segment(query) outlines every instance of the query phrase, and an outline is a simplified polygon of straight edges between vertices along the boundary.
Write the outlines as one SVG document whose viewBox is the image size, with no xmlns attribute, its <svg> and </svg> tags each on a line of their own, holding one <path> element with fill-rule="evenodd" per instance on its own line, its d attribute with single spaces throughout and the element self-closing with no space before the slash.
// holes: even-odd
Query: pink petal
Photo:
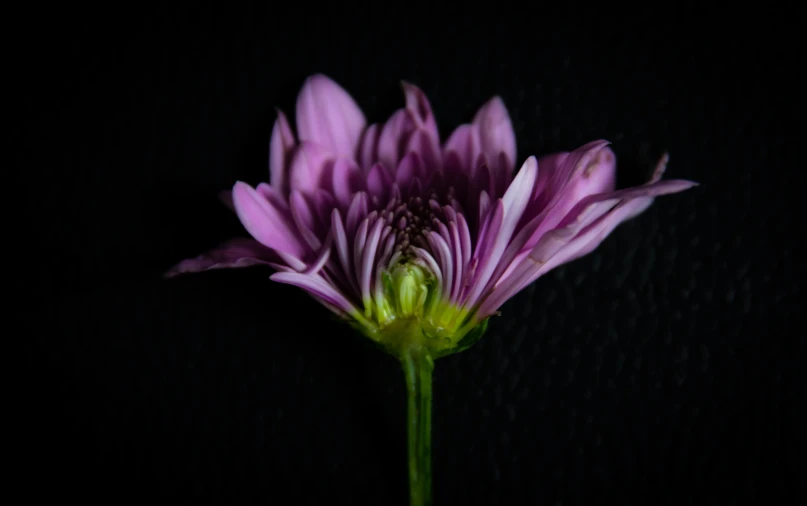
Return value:
<svg viewBox="0 0 807 506">
<path fill-rule="evenodd" d="M 359 222 L 368 215 L 368 200 L 366 192 L 357 192 L 353 197 L 345 219 L 346 231 L 349 237 L 353 237 L 356 232 Z"/>
<path fill-rule="evenodd" d="M 559 154 L 547 161 L 547 176 L 543 175 L 544 167 L 539 164 L 540 175 L 535 192 L 544 192 L 530 204 L 525 212 L 525 217 L 516 242 L 522 242 L 518 247 L 530 248 L 535 245 L 543 234 L 557 227 L 560 220 L 564 218 L 575 205 L 587 196 L 613 190 L 615 174 L 615 157 L 607 142 L 602 140 L 589 143 L 568 154 Z M 535 208 L 539 200 L 541 207 Z M 559 164 L 552 167 L 553 162 Z"/>
<path fill-rule="evenodd" d="M 454 151 L 449 151 L 443 153 L 443 168 L 442 172 L 445 186 L 454 186 L 456 191 L 460 192 L 460 198 L 467 197 L 471 197 L 467 193 L 467 188 L 468 178 L 466 170 L 463 166 L 463 162 L 458 154 Z M 475 194 L 472 198 L 475 199 Z"/>
<path fill-rule="evenodd" d="M 557 173 L 563 165 L 569 154 L 568 152 L 559 152 L 538 158 L 538 166 L 539 170 L 538 181 L 536 187 L 536 194 L 533 201 L 529 204 L 528 209 L 525 214 L 529 217 L 534 217 L 544 209 L 552 197 L 549 190 L 550 186 L 550 181 L 554 180 Z"/>
<path fill-rule="evenodd" d="M 288 186 L 287 175 L 292 151 L 296 143 L 292 130 L 284 113 L 278 110 L 278 116 L 272 130 L 270 145 L 270 183 L 277 188 L 285 192 Z"/>
<path fill-rule="evenodd" d="M 319 273 L 327 262 L 329 261 L 333 242 L 333 234 L 329 233 L 317 256 L 313 262 L 305 269 L 304 274 L 310 275 Z"/>
<path fill-rule="evenodd" d="M 442 165 L 442 159 L 439 144 L 435 142 L 431 139 L 425 130 L 420 129 L 411 134 L 404 150 L 405 154 L 413 153 L 418 155 L 423 161 L 426 168 L 429 173 L 435 173 L 441 169 Z"/>
<path fill-rule="evenodd" d="M 530 157 L 526 161 L 507 191 L 502 201 L 504 209 L 502 222 L 493 241 L 492 246 L 484 257 L 479 258 L 479 270 L 467 297 L 468 304 L 475 304 L 477 298 L 484 293 L 491 283 L 495 283 L 496 279 L 490 279 L 500 265 L 501 258 L 510 242 L 511 238 L 533 192 L 537 177 L 537 162 L 535 157 Z"/>
<path fill-rule="evenodd" d="M 481 141 L 479 135 L 478 126 L 465 124 L 457 127 L 446 142 L 443 148 L 444 160 L 448 165 L 448 158 L 451 153 L 455 153 L 460 163 L 460 166 L 465 174 L 470 174 L 474 163 L 477 159 L 481 151 Z"/>
<path fill-rule="evenodd" d="M 262 182 L 255 188 L 257 194 L 265 199 L 278 210 L 283 213 L 284 217 L 290 218 L 288 202 L 279 189 Z"/>
<path fill-rule="evenodd" d="M 311 142 L 304 141 L 297 147 L 292 158 L 290 169 L 290 188 L 293 190 L 299 190 L 303 192 L 313 192 L 322 185 L 323 175 L 327 172 L 329 163 L 333 162 L 331 158 L 322 146 Z"/>
<path fill-rule="evenodd" d="M 508 299 L 539 277 L 553 268 L 582 256 L 594 250 L 616 226 L 640 213 L 652 203 L 653 197 L 683 191 L 696 185 L 692 181 L 670 180 L 587 197 L 576 206 L 561 222 L 560 227 L 542 236 L 528 256 L 501 278 L 492 294 L 480 307 L 480 315 L 487 314 L 495 310 Z"/>
<path fill-rule="evenodd" d="M 326 302 L 331 306 L 338 309 L 345 316 L 349 316 L 356 317 L 358 312 L 355 306 L 351 303 L 346 295 L 342 293 L 335 287 L 327 282 L 320 275 L 309 275 L 300 273 L 286 272 L 281 272 L 270 276 L 271 280 L 281 283 L 289 284 L 296 286 L 305 290 Z"/>
<path fill-rule="evenodd" d="M 369 233 L 361 255 L 361 269 L 358 273 L 360 278 L 359 280 L 362 296 L 362 300 L 368 302 L 372 300 L 371 290 L 372 276 L 376 263 L 376 259 L 382 231 L 385 225 L 384 219 L 377 219 Z"/>
<path fill-rule="evenodd" d="M 504 218 L 504 207 L 502 199 L 497 199 L 490 204 L 490 209 L 482 221 L 479 229 L 477 242 L 474 254 L 470 263 L 484 267 L 495 245 L 495 241 Z M 468 274 L 474 274 L 472 278 L 468 279 L 466 284 L 470 287 L 474 285 L 478 279 L 478 268 L 473 268 Z"/>
<path fill-rule="evenodd" d="M 321 189 L 316 189 L 313 196 L 313 201 L 316 212 L 321 224 L 327 228 L 331 222 L 331 215 L 332 211 L 336 206 L 336 202 L 332 194 L 325 190 Z"/>
<path fill-rule="evenodd" d="M 332 171 L 332 178 L 331 185 L 333 189 L 333 194 L 341 205 L 346 207 L 350 202 L 353 195 L 356 191 L 364 190 L 364 181 L 359 166 L 352 160 L 344 158 L 340 158 L 335 161 Z"/>
<path fill-rule="evenodd" d="M 278 208 L 256 192 L 253 188 L 245 183 L 239 181 L 233 187 L 233 200 L 237 215 L 246 229 L 254 238 L 267 247 L 302 259 L 310 250 L 303 245 L 293 229 L 294 225 Z"/>
<path fill-rule="evenodd" d="M 356 233 L 354 236 L 352 253 L 354 265 L 353 266 L 353 271 L 357 277 L 360 277 L 362 270 L 362 256 L 367 239 L 367 236 L 369 228 L 369 222 L 368 218 L 364 218 L 359 225 Z"/>
<path fill-rule="evenodd" d="M 331 217 L 332 231 L 334 241 L 333 246 L 336 250 L 337 254 L 345 279 L 352 285 L 354 289 L 357 289 L 356 278 L 352 265 L 351 258 L 351 248 L 341 215 L 338 209 L 333 209 Z"/>
<path fill-rule="evenodd" d="M 480 229 L 485 220 L 489 212 L 491 204 L 491 200 L 487 192 L 483 190 L 479 195 L 479 216 L 478 222 Z M 481 230 L 480 230 L 480 234 L 477 239 L 477 242 L 482 239 Z"/>
<path fill-rule="evenodd" d="M 429 102 L 425 94 L 416 86 L 410 83 L 402 82 L 402 86 L 404 90 L 406 102 L 406 108 L 412 112 L 417 126 L 426 132 L 432 140 L 439 142 L 439 136 L 435 119 Z"/>
<path fill-rule="evenodd" d="M 209 270 L 225 268 L 240 268 L 263 264 L 268 264 L 276 260 L 276 255 L 268 248 L 253 239 L 243 238 L 236 238 L 225 242 L 214 249 L 197 257 L 181 261 L 165 273 L 165 277 L 172 277 L 180 274 L 198 272 Z"/>
<path fill-rule="evenodd" d="M 342 87 L 326 76 L 318 74 L 308 78 L 298 96 L 296 107 L 298 133 L 301 141 L 311 141 L 321 145 L 331 153 L 351 158 L 355 157 L 360 138 L 366 124 L 365 118 L 361 110 L 352 98 Z"/>
<path fill-rule="evenodd" d="M 368 174 L 366 183 L 370 195 L 377 197 L 381 203 L 386 200 L 389 190 L 389 188 L 393 181 L 389 171 L 379 164 L 374 164 Z"/>
<path fill-rule="evenodd" d="M 290 213 L 301 235 L 312 250 L 317 250 L 321 247 L 321 242 L 317 234 L 317 220 L 313 210 L 303 194 L 297 190 L 293 190 L 290 195 L 289 201 Z"/>
<path fill-rule="evenodd" d="M 426 96 L 417 86 L 404 82 L 403 86 L 406 99 L 406 107 L 412 114 L 418 134 L 412 136 L 408 142 L 407 152 L 417 152 L 431 170 L 438 170 L 441 163 L 439 135 L 435 118 L 430 105 Z"/>
<path fill-rule="evenodd" d="M 378 146 L 381 129 L 378 124 L 372 124 L 364 131 L 360 145 L 358 155 L 358 161 L 365 174 L 368 173 L 371 168 L 378 158 Z"/>
<path fill-rule="evenodd" d="M 399 162 L 405 144 L 408 140 L 410 134 L 415 128 L 415 122 L 411 112 L 406 109 L 400 109 L 394 113 L 384 125 L 381 131 L 378 142 L 378 161 L 392 172 Z"/>
<path fill-rule="evenodd" d="M 414 179 L 423 176 L 426 170 L 420 158 L 416 153 L 409 153 L 403 157 L 397 167 L 395 175 L 395 182 L 402 188 L 408 188 L 410 182 Z"/>
<path fill-rule="evenodd" d="M 516 139 L 508 112 L 501 98 L 496 96 L 481 107 L 473 119 L 473 124 L 478 127 L 481 144 L 481 149 L 486 155 L 489 161 L 497 171 L 503 171 L 508 174 L 513 172 L 516 156 Z M 505 153 L 507 166 L 499 166 L 500 153 Z"/>
<path fill-rule="evenodd" d="M 436 255 L 436 259 L 438 262 L 442 276 L 443 283 L 442 298 L 449 301 L 455 273 L 453 269 L 453 258 L 451 254 L 450 247 L 443 237 L 435 231 L 430 231 L 426 236 L 432 252 Z"/>
</svg>

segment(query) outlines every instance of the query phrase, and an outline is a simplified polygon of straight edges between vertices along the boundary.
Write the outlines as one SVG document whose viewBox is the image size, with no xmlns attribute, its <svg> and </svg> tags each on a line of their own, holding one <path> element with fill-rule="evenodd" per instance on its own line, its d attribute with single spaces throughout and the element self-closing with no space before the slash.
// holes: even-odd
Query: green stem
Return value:
<svg viewBox="0 0 807 506">
<path fill-rule="evenodd" d="M 401 358 L 406 380 L 407 394 L 407 427 L 409 474 L 410 506 L 426 506 L 431 505 L 431 416 L 432 392 L 432 375 L 434 367 L 434 362 L 427 349 L 417 345 L 413 345 L 403 350 Z"/>
</svg>

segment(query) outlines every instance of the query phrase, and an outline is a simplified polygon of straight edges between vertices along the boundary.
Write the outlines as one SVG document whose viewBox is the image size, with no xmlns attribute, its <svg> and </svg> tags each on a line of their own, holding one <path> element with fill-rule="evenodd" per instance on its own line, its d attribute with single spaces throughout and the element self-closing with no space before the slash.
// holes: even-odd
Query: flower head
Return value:
<svg viewBox="0 0 807 506">
<path fill-rule="evenodd" d="M 684 180 L 661 180 L 667 161 L 665 154 L 648 184 L 615 191 L 615 156 L 605 140 L 593 141 L 573 151 L 527 159 L 515 175 L 516 143 L 509 115 L 501 99 L 496 96 L 481 107 L 470 124 L 461 125 L 441 144 L 432 108 L 420 88 L 403 83 L 406 106 L 393 114 L 386 123 L 368 125 L 360 108 L 345 90 L 324 75 L 308 77 L 296 101 L 296 137 L 285 115 L 280 111 L 272 132 L 269 157 L 270 182 L 253 187 L 237 181 L 231 193 L 232 206 L 252 239 L 236 239 L 205 255 L 179 263 L 169 274 L 266 263 L 277 269 L 271 280 L 298 286 L 395 355 L 415 340 L 436 357 L 462 350 L 481 335 L 487 320 L 504 302 L 551 269 L 591 252 L 618 224 L 644 211 L 657 195 L 680 192 L 695 184 Z"/>
</svg>

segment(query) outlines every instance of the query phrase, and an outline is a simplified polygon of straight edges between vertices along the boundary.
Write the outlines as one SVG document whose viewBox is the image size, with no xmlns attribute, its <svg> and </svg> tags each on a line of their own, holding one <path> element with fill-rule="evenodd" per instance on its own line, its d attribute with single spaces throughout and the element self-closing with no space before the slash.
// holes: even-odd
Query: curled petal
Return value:
<svg viewBox="0 0 807 506">
<path fill-rule="evenodd" d="M 305 82 L 297 100 L 296 109 L 298 133 L 301 141 L 311 141 L 321 145 L 330 152 L 341 156 L 354 157 L 366 120 L 361 110 L 352 98 L 343 88 L 326 76 L 320 74 L 309 77 Z"/>
</svg>

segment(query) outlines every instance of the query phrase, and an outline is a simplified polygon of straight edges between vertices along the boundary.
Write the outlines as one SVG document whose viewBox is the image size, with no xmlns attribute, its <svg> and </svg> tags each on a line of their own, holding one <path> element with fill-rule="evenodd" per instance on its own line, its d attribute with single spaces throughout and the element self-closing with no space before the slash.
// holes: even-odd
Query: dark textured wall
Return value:
<svg viewBox="0 0 807 506">
<path fill-rule="evenodd" d="M 311 6 L 296 14 L 200 5 L 123 11 L 72 8 L 20 15 L 12 65 L 16 65 L 14 158 L 25 175 L 22 216 L 31 219 L 35 267 L 28 277 L 36 296 L 25 312 L 24 457 L 20 466 L 30 493 L 101 500 L 110 505 L 135 496 L 185 503 L 406 504 L 403 378 L 396 363 L 356 339 L 298 290 L 268 282 L 268 270 L 219 271 L 165 281 L 159 275 L 172 264 L 242 232 L 239 223 L 215 198 L 238 178 L 254 184 L 266 178 L 267 148 L 275 105 L 292 112 L 295 93 L 308 73 L 325 72 L 346 87 L 375 122 L 403 104 L 398 81 L 405 78 L 426 90 L 444 136 L 493 94 L 502 95 L 517 128 L 519 163 L 529 154 L 571 149 L 596 138 L 610 139 L 619 159 L 619 186 L 642 182 L 663 150 L 672 153 L 667 177 L 697 180 L 699 188 L 657 200 L 650 210 L 617 230 L 595 253 L 546 275 L 504 307 L 481 342 L 463 354 L 438 360 L 435 377 L 434 480 L 436 504 L 734 504 L 748 500 L 770 505 L 796 489 L 804 421 L 800 292 L 805 267 L 795 245 L 803 229 L 794 192 L 803 186 L 803 167 L 794 161 L 797 113 L 789 94 L 801 88 L 793 70 L 795 33 L 756 8 L 713 14 L 681 8 L 625 14 L 587 8 L 473 16 L 459 10 L 448 18 L 402 5 L 387 13 L 362 9 L 324 14 Z"/>
</svg>

